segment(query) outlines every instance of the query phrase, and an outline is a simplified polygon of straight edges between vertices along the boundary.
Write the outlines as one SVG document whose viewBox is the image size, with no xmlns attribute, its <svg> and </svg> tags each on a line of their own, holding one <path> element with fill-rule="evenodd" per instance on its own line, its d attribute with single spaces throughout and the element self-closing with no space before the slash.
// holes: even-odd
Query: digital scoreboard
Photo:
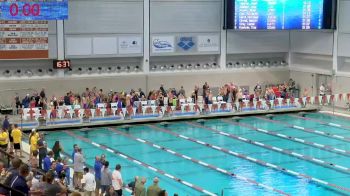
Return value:
<svg viewBox="0 0 350 196">
<path fill-rule="evenodd" d="M 334 0 L 228 0 L 228 10 L 227 8 L 228 16 L 229 28 L 240 30 L 282 30 L 299 29 L 303 30 L 316 29 L 330 29 L 334 28 L 335 5 Z"/>
<path fill-rule="evenodd" d="M 0 20 L 68 20 L 68 0 L 0 0 Z"/>
</svg>

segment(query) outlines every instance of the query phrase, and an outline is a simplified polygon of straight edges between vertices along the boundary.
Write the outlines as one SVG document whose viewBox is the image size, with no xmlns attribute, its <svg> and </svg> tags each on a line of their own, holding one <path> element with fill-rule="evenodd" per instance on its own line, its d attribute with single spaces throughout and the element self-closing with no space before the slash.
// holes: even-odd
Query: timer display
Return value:
<svg viewBox="0 0 350 196">
<path fill-rule="evenodd" d="M 71 68 L 71 64 L 70 60 L 54 60 L 53 64 L 53 68 L 56 69 L 67 69 Z"/>
<path fill-rule="evenodd" d="M 9 0 L 0 1 L 0 20 L 64 20 L 68 19 L 68 0 L 49 0 L 45 1 L 39 0 L 29 0 L 17 1 Z"/>
</svg>

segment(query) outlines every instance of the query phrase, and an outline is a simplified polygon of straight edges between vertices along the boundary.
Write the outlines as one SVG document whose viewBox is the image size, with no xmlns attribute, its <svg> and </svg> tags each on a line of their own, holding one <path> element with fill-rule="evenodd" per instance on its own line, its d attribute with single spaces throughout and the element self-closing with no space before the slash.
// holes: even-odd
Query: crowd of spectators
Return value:
<svg viewBox="0 0 350 196">
<path fill-rule="evenodd" d="M 1 156 L 0 161 L 0 183 L 6 186 L 19 191 L 27 195 L 49 196 L 64 195 L 71 193 L 70 195 L 85 195 L 89 196 L 94 195 L 123 196 L 123 188 L 129 188 L 134 196 L 164 196 L 168 194 L 158 186 L 159 180 L 157 177 L 153 179 L 153 184 L 146 189 L 146 178 L 136 176 L 134 181 L 127 184 L 124 182 L 121 172 L 122 166 L 117 163 L 113 171 L 110 170 L 110 164 L 105 155 L 96 156 L 94 165 L 90 168 L 87 167 L 83 149 L 74 143 L 72 155 L 65 152 L 59 141 L 56 141 L 52 147 L 48 148 L 44 135 L 33 129 L 29 136 L 30 155 L 27 161 L 22 154 L 23 149 L 22 144 L 22 132 L 15 123 L 12 127 L 7 116 L 4 120 L 0 135 Z M 12 191 L 0 186 L 0 195 L 17 195 Z M 10 166 L 5 164 L 6 156 L 12 157 Z M 71 175 L 73 178 L 71 182 Z"/>
<path fill-rule="evenodd" d="M 112 103 L 117 103 L 117 108 L 133 107 L 137 107 L 140 105 L 140 101 L 154 100 L 157 106 L 170 105 L 168 106 L 178 105 L 178 100 L 188 98 L 192 98 L 193 102 L 197 103 L 198 99 L 203 100 L 204 105 L 213 103 L 213 97 L 222 96 L 224 102 L 231 103 L 242 101 L 244 99 L 261 99 L 272 100 L 279 97 L 284 98 L 294 97 L 297 89 L 294 80 L 290 79 L 289 81 L 282 84 L 274 85 L 269 85 L 265 84 L 264 89 L 261 83 L 257 83 L 257 84 L 252 91 L 231 82 L 224 85 L 218 89 L 218 92 L 215 96 L 211 88 L 206 81 L 203 85 L 201 89 L 197 84 L 191 93 L 186 94 L 184 87 L 182 86 L 177 90 L 174 88 L 167 88 L 162 84 L 158 90 L 150 90 L 147 95 L 141 88 L 137 90 L 132 89 L 128 92 L 124 91 L 115 91 L 111 90 L 106 92 L 102 89 L 97 89 L 97 87 L 90 88 L 86 88 L 84 92 L 80 93 L 71 91 L 67 92 L 64 96 L 55 96 L 47 97 L 44 89 L 42 89 L 40 93 L 35 92 L 31 95 L 27 94 L 22 100 L 17 94 L 14 99 L 17 108 L 30 108 L 39 107 L 45 110 L 50 109 L 57 109 L 58 106 L 69 105 L 79 105 L 84 109 L 89 109 L 96 108 L 98 103 L 104 103 L 106 108 L 110 108 Z"/>
</svg>

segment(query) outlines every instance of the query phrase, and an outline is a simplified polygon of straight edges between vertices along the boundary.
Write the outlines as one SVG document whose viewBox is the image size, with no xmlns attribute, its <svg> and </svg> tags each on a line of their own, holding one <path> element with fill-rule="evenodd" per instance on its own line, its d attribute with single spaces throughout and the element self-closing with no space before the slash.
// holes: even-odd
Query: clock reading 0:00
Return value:
<svg viewBox="0 0 350 196">
<path fill-rule="evenodd" d="M 40 5 L 38 4 L 31 4 L 27 3 L 23 5 L 21 11 L 22 9 L 22 14 L 25 16 L 39 16 L 40 14 Z M 10 12 L 11 16 L 18 16 L 20 9 L 18 5 L 19 4 L 14 3 L 10 5 Z"/>
</svg>

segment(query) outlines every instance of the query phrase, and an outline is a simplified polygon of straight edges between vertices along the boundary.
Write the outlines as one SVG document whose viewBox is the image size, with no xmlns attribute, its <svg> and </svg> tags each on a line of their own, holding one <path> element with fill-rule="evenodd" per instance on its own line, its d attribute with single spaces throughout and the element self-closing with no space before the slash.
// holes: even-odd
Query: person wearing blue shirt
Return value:
<svg viewBox="0 0 350 196">
<path fill-rule="evenodd" d="M 57 164 L 55 169 L 57 174 L 60 175 L 63 170 L 62 158 L 60 156 L 57 160 Z"/>
<path fill-rule="evenodd" d="M 51 164 L 52 164 L 51 160 L 53 157 L 53 153 L 51 150 L 46 157 L 45 157 L 43 161 L 44 167 L 44 171 L 47 172 L 51 169 Z"/>
<path fill-rule="evenodd" d="M 101 186 L 101 174 L 102 164 L 100 160 L 100 158 L 101 157 L 97 156 L 95 158 L 94 171 L 95 169 L 95 180 L 96 184 L 95 195 L 99 195 L 99 193 Z"/>
<path fill-rule="evenodd" d="M 9 116 L 5 115 L 5 118 L 3 122 L 2 128 L 8 130 L 9 130 L 10 126 L 9 119 L 8 121 L 8 117 Z"/>
<path fill-rule="evenodd" d="M 29 174 L 29 166 L 25 164 L 24 164 L 20 166 L 19 171 L 19 175 L 16 176 L 12 181 L 10 187 L 14 189 L 22 192 L 26 195 L 28 195 L 30 189 L 28 185 L 27 186 L 26 178 Z M 11 192 L 10 191 L 10 195 L 15 195 L 15 193 L 11 194 Z"/>
<path fill-rule="evenodd" d="M 29 108 L 30 100 L 29 94 L 27 94 L 25 98 L 22 100 L 22 104 L 24 108 Z"/>
</svg>

